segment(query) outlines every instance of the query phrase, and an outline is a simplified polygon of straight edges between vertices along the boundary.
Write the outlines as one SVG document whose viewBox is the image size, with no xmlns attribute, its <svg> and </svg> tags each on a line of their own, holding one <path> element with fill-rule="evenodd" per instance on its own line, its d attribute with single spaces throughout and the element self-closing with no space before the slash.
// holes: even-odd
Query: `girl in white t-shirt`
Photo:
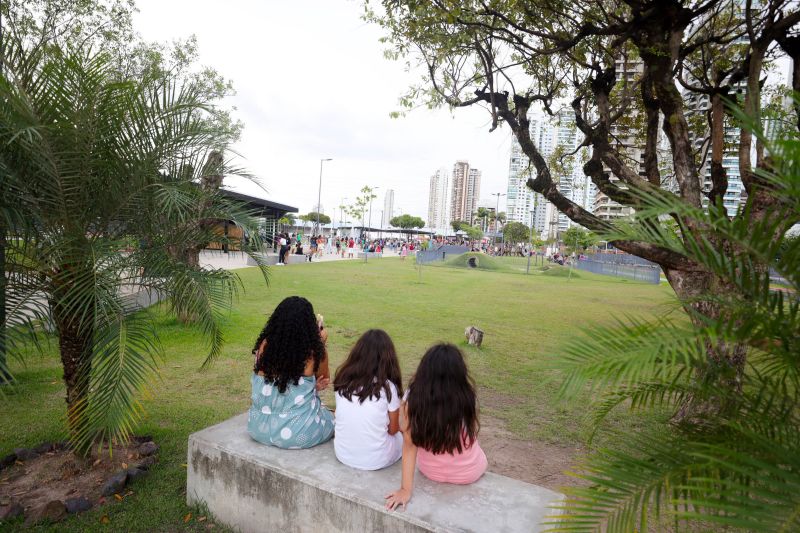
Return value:
<svg viewBox="0 0 800 533">
<path fill-rule="evenodd" d="M 337 458 L 343 463 L 354 468 L 366 470 L 382 469 L 398 461 L 402 455 L 403 439 L 399 429 L 399 409 L 401 404 L 402 390 L 401 372 L 394 345 L 386 331 L 373 329 L 363 334 L 352 349 L 347 359 L 337 370 L 334 382 L 336 406 L 334 448 Z"/>
</svg>

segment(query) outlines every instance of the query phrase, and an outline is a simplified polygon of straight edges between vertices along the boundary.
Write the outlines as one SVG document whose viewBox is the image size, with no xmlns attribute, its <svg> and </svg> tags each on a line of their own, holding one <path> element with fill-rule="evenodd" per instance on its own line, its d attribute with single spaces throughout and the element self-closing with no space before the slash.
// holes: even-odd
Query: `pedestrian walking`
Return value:
<svg viewBox="0 0 800 533">
<path fill-rule="evenodd" d="M 289 248 L 288 240 L 285 234 L 281 233 L 279 236 L 279 254 L 277 266 L 283 266 L 285 263 L 286 254 Z"/>
</svg>

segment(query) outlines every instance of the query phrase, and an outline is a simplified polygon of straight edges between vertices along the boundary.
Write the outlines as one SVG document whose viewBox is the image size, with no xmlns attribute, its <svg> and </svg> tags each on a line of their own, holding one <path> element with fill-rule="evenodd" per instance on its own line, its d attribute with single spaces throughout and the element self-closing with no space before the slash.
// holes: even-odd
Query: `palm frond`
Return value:
<svg viewBox="0 0 800 533">
<path fill-rule="evenodd" d="M 85 449 L 94 439 L 114 440 L 126 437 L 142 413 L 138 398 L 157 370 L 158 338 L 146 313 L 130 308 L 125 291 L 158 290 L 177 308 L 196 315 L 198 329 L 210 346 L 206 365 L 220 352 L 224 340 L 220 323 L 242 286 L 236 273 L 205 269 L 169 251 L 187 243 L 195 247 L 227 239 L 212 228 L 218 221 L 233 221 L 255 238 L 236 244 L 256 259 L 266 279 L 267 268 L 259 254 L 258 221 L 242 206 L 196 184 L 210 151 L 223 149 L 230 133 L 205 118 L 214 111 L 198 85 L 152 74 L 138 80 L 120 79 L 109 57 L 101 54 L 53 49 L 31 57 L 22 50 L 10 50 L 11 60 L 0 78 L 0 195 L 0 225 L 11 244 L 8 285 L 10 313 L 6 325 L 6 347 L 23 345 L 41 337 L 40 326 L 52 320 L 64 347 L 81 352 L 69 355 L 82 363 L 64 371 L 71 405 L 69 421 L 74 442 Z M 243 169 L 225 169 L 249 177 Z M 68 372 L 79 378 L 67 379 Z"/>
</svg>

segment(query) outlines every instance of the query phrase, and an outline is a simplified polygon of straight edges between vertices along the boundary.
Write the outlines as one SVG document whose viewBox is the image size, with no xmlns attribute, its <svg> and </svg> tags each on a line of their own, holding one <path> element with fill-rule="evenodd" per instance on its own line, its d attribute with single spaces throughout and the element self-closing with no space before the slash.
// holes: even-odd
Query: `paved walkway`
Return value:
<svg viewBox="0 0 800 533">
<path fill-rule="evenodd" d="M 200 255 L 200 262 L 201 266 L 209 266 L 215 268 L 222 268 L 230 270 L 255 266 L 255 263 L 245 254 L 241 252 L 230 252 L 226 254 L 218 250 L 203 250 Z M 363 260 L 363 258 L 354 257 L 349 259 L 346 252 L 344 258 L 338 256 L 334 253 L 326 254 L 319 257 L 314 257 L 312 263 L 333 261 L 354 260 Z M 303 256 L 294 255 L 290 257 L 289 262 L 286 266 L 292 266 L 300 264 L 309 264 Z M 262 255 L 266 258 L 269 265 L 274 266 L 277 261 L 278 254 L 271 251 Z M 388 250 L 383 253 L 383 257 L 398 257 L 400 252 L 393 252 Z"/>
</svg>

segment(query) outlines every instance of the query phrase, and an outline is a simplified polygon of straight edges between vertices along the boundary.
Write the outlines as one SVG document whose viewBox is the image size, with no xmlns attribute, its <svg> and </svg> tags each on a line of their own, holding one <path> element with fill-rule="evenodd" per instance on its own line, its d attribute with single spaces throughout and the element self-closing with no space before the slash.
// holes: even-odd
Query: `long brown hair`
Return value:
<svg viewBox="0 0 800 533">
<path fill-rule="evenodd" d="M 477 401 L 474 382 L 469 374 L 462 352 L 452 344 L 442 343 L 430 347 L 420 362 L 416 372 L 409 385 L 407 404 L 409 427 L 412 440 L 415 445 L 436 454 L 460 452 L 472 445 L 477 437 L 479 427 Z"/>
<path fill-rule="evenodd" d="M 364 333 L 358 340 L 351 350 L 346 360 L 337 370 L 334 382 L 334 391 L 351 402 L 354 395 L 361 403 L 372 398 L 379 399 L 381 389 L 385 390 L 388 401 L 392 401 L 392 393 L 387 381 L 395 385 L 398 394 L 402 397 L 402 386 L 401 371 L 393 342 L 387 333 L 380 329 L 371 329 Z"/>
</svg>

